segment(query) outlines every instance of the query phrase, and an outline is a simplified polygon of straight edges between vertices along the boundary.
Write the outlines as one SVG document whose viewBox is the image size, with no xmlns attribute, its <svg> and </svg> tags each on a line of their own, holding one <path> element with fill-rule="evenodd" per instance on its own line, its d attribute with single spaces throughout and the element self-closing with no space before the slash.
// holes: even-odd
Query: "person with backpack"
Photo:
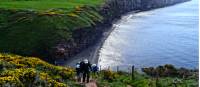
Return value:
<svg viewBox="0 0 200 87">
<path fill-rule="evenodd" d="M 91 65 L 89 61 L 87 60 L 89 59 L 84 59 L 80 64 L 81 71 L 83 72 L 83 81 L 84 83 L 86 78 L 88 84 L 89 81 L 91 68 Z"/>
<path fill-rule="evenodd" d="M 98 67 L 96 64 L 92 64 L 92 68 L 91 72 L 92 70 L 92 74 L 95 78 L 97 76 L 99 68 Z"/>
<path fill-rule="evenodd" d="M 77 81 L 80 82 L 81 82 L 81 71 L 80 62 L 76 63 L 76 71 Z"/>
</svg>

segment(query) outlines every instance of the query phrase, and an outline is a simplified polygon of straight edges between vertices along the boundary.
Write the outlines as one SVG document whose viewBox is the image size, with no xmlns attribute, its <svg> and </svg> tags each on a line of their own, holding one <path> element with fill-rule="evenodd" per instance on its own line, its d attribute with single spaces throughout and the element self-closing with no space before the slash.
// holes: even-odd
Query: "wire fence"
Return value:
<svg viewBox="0 0 200 87">
<path fill-rule="evenodd" d="M 108 67 L 105 66 L 101 67 L 103 66 L 99 65 L 99 71 L 105 70 L 109 70 L 117 72 L 125 72 L 131 75 L 131 79 L 134 79 L 135 76 L 134 73 L 137 69 L 138 72 L 138 68 L 136 69 L 134 65 L 125 65 L 121 66 L 123 65 L 119 66 L 106 66 Z"/>
<path fill-rule="evenodd" d="M 129 73 L 131 73 L 134 68 L 134 72 L 135 71 L 141 72 L 141 68 L 139 68 L 133 65 L 124 65 L 110 66 L 105 66 L 99 65 L 99 70 L 106 70 L 117 71 L 115 72 L 121 71 Z"/>
</svg>

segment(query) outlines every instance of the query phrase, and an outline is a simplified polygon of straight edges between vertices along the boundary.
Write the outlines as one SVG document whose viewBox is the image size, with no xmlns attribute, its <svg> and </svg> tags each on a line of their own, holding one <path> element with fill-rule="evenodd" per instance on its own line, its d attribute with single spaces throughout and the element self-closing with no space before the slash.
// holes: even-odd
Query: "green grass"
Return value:
<svg viewBox="0 0 200 87">
<path fill-rule="evenodd" d="M 135 76 L 134 81 L 133 79 L 132 81 L 131 74 L 126 73 L 128 74 L 122 73 L 124 74 L 119 74 L 117 77 L 113 78 L 111 79 L 113 80 L 108 80 L 104 78 L 105 73 L 101 72 L 98 77 L 97 79 L 98 87 L 125 87 L 129 86 L 134 87 L 175 87 L 174 85 L 174 84 L 178 85 L 176 87 L 198 87 L 198 81 L 194 79 L 196 79 L 197 78 L 192 76 L 189 78 L 184 78 L 186 79 L 175 77 L 159 77 L 157 78 L 149 76 L 148 75 L 135 72 Z M 175 80 L 177 79 L 181 82 L 174 83 L 174 79 Z M 114 72 L 112 73 L 116 73 L 116 74 L 118 73 Z"/>
<path fill-rule="evenodd" d="M 0 51 L 3 52 L 8 52 L 23 55 L 30 56 L 34 56 L 47 57 L 49 52 L 52 47 L 56 45 L 61 39 L 67 40 L 72 39 L 72 32 L 77 29 L 82 28 L 89 27 L 93 25 L 97 22 L 99 22 L 103 19 L 101 15 L 99 15 L 96 5 L 97 7 L 101 0 L 94 0 L 90 2 L 87 0 L 66 1 L 62 0 L 53 1 L 51 0 L 45 0 L 43 1 L 2 1 L 0 4 L 0 8 L 4 6 L 4 8 L 0 10 Z M 33 9 L 38 10 L 33 12 L 29 11 L 25 11 L 32 7 Z M 66 8 L 64 9 L 58 9 L 50 10 L 46 10 L 52 8 Z M 81 7 L 80 5 L 85 5 Z M 67 8 L 71 8 L 72 9 L 67 9 Z M 22 10 L 24 11 L 20 10 L 19 9 L 24 9 Z"/>
<path fill-rule="evenodd" d="M 105 1 L 101 0 L 26 0 L 28 1 L 22 0 L 14 0 L 16 1 L 10 0 L 0 0 L 0 8 L 9 9 L 28 9 L 42 11 L 50 9 L 61 8 L 69 9 L 73 8 L 77 6 L 85 6 L 83 5 L 92 6 L 96 6 L 100 5 Z"/>
</svg>

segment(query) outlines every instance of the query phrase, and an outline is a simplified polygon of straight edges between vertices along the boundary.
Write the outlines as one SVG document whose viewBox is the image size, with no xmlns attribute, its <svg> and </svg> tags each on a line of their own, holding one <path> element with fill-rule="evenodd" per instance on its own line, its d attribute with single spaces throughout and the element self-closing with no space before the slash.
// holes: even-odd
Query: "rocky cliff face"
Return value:
<svg viewBox="0 0 200 87">
<path fill-rule="evenodd" d="M 120 19 L 121 16 L 126 13 L 132 11 L 144 11 L 163 7 L 172 5 L 183 2 L 187 1 L 189 0 L 108 0 L 104 6 L 103 5 L 99 11 L 99 14 L 104 18 L 102 22 L 101 23 L 97 22 L 95 26 L 77 29 L 78 30 L 73 31 L 73 39 L 72 39 L 68 41 L 63 41 L 61 40 L 53 49 L 51 53 L 51 58 L 52 56 L 53 60 L 65 59 L 66 60 L 72 57 L 80 52 L 85 49 L 92 45 L 94 45 L 97 41 L 101 39 L 102 35 L 105 31 L 109 30 L 112 25 L 112 22 L 117 19 Z"/>
</svg>

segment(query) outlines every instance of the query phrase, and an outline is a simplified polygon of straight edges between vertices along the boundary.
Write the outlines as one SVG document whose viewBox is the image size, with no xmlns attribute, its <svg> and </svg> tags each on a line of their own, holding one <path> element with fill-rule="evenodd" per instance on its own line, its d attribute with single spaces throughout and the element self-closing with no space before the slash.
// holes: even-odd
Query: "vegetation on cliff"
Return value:
<svg viewBox="0 0 200 87">
<path fill-rule="evenodd" d="M 0 8 L 7 9 L 25 10 L 33 10 L 42 11 L 46 11 L 50 9 L 56 9 L 63 8 L 61 9 L 75 10 L 73 9 L 77 6 L 86 6 L 84 5 L 91 6 L 97 6 L 102 4 L 103 2 L 103 0 L 0 0 L 1 1 L 0 6 Z"/>
<path fill-rule="evenodd" d="M 66 59 L 71 57 L 82 51 L 84 49 L 98 41 L 99 39 L 108 28 L 111 27 L 112 23 L 116 18 L 121 18 L 122 14 L 126 13 L 130 11 L 147 10 L 166 6 L 171 5 L 182 2 L 187 1 L 188 0 L 0 0 L 0 52 L 13 53 L 26 56 L 33 56 L 42 58 L 48 61 L 52 62 L 58 58 L 62 58 Z M 62 57 L 59 55 L 60 49 L 62 50 Z"/>
<path fill-rule="evenodd" d="M 162 77 L 177 77 L 184 78 L 188 78 L 193 75 L 198 75 L 198 69 L 194 70 L 196 69 L 187 69 L 182 67 L 180 68 L 175 68 L 173 65 L 167 64 L 163 66 L 159 66 L 155 68 L 153 67 L 146 68 L 142 68 L 143 73 L 144 72 L 148 75 L 155 77 L 157 76 Z M 199 76 L 194 76 L 197 77 Z"/>
<path fill-rule="evenodd" d="M 0 4 L 0 51 L 3 52 L 9 52 L 23 55 L 32 56 L 36 56 L 45 57 L 49 56 L 50 51 L 54 45 L 55 46 L 61 41 L 67 41 L 72 40 L 72 34 L 76 29 L 93 26 L 97 22 L 101 22 L 102 18 L 97 11 L 97 6 L 98 6 L 103 2 L 100 0 L 94 0 L 90 1 L 84 0 L 56 0 L 58 1 L 52 0 L 31 0 L 27 1 L 21 0 L 12 1 L 8 0 L 3 0 Z"/>
<path fill-rule="evenodd" d="M 113 21 L 115 17 L 120 17 L 121 14 L 139 7 L 135 5 L 135 7 L 129 3 L 129 6 L 128 6 L 123 3 L 127 0 L 124 0 L 122 4 L 121 2 L 114 2 L 104 7 L 102 13 L 100 13 L 101 7 L 104 3 L 104 0 L 0 0 L 0 52 L 12 53 L 24 55 L 29 56 L 34 56 L 47 57 L 50 61 L 49 57 L 53 47 L 64 41 L 68 45 L 64 46 L 66 53 L 72 52 L 72 49 L 66 49 L 73 45 L 75 49 L 80 49 L 79 44 L 86 43 L 91 39 L 84 39 L 87 38 L 91 38 L 96 39 L 96 37 L 92 37 L 88 35 L 89 33 L 94 35 L 98 34 L 93 32 L 91 28 L 103 22 L 106 24 Z M 67 67 L 55 66 L 50 64 L 35 57 L 25 57 L 17 55 L 0 53 L 0 86 L 16 86 L 20 87 L 35 86 L 47 86 L 60 87 L 73 86 L 81 86 L 75 82 L 74 76 L 75 72 L 73 68 Z M 173 87 L 175 84 L 179 87 L 194 87 L 198 86 L 198 76 L 196 75 L 198 71 L 192 71 L 184 68 L 178 69 L 170 65 L 160 66 L 156 68 L 151 67 L 149 68 L 144 68 L 143 71 L 147 74 L 142 74 L 135 72 L 134 79 L 132 79 L 130 74 L 123 72 L 114 72 L 107 70 L 100 71 L 99 76 L 94 78 L 96 80 L 99 87 L 124 87 L 128 86 L 139 87 Z M 123 9 L 119 6 L 125 5 Z M 103 31 L 96 31 L 102 34 Z M 111 18 L 106 20 L 104 17 Z M 109 5 L 114 7 L 110 9 Z M 155 4 L 154 8 L 158 7 Z M 131 0 L 133 4 L 133 0 Z"/>
<path fill-rule="evenodd" d="M 146 68 L 145 69 L 145 74 L 138 73 L 137 71 L 135 72 L 134 73 L 134 77 L 132 74 L 125 72 L 122 71 L 114 72 L 108 70 L 104 70 L 100 72 L 103 74 L 99 74 L 101 75 L 97 77 L 97 83 L 99 87 L 129 87 L 127 86 L 132 87 L 198 87 L 198 70 L 192 70 L 184 68 L 176 68 L 173 65 L 172 65 L 167 64 L 161 67 L 164 67 L 168 66 L 167 67 L 168 68 L 162 68 L 167 70 L 164 71 L 168 74 L 164 76 L 161 76 L 164 72 L 160 72 L 160 69 L 156 69 L 155 71 L 150 71 L 147 72 L 148 69 L 152 69 L 152 67 Z M 153 75 L 149 75 L 149 73 L 154 73 L 156 72 L 157 75 L 151 76 Z M 173 69 L 169 69 L 168 65 L 169 66 L 172 67 L 174 67 Z M 178 72 L 176 73 L 169 73 L 171 72 Z M 157 66 L 160 67 L 162 66 Z"/>
<path fill-rule="evenodd" d="M 12 86 L 17 87 L 15 86 L 22 87 L 34 86 L 51 87 L 68 87 L 66 86 L 75 87 L 82 87 L 82 85 L 76 82 L 74 78 L 75 76 L 75 72 L 73 68 L 67 67 L 55 66 L 43 61 L 38 58 L 32 57 L 23 57 L 18 55 L 8 54 L 2 54 L 1 52 L 0 57 L 0 86 Z M 149 73 L 153 71 L 145 72 L 148 74 L 143 74 L 136 72 L 134 72 L 134 78 L 131 77 L 133 76 L 129 73 L 123 72 L 124 71 L 115 72 L 108 70 L 103 70 L 99 72 L 98 76 L 92 76 L 92 80 L 96 80 L 98 87 L 128 87 L 126 86 L 133 87 L 174 87 L 176 84 L 176 87 L 197 87 L 198 85 L 198 70 L 185 72 L 187 76 L 183 77 L 174 73 L 170 73 L 166 76 L 158 76 L 163 72 L 156 72 L 159 74 L 156 76 L 152 76 L 147 73 Z M 177 71 L 179 72 L 182 70 L 175 68 L 173 69 L 175 70 L 169 70 L 168 68 L 168 72 L 173 72 Z M 145 68 L 145 70 L 152 69 L 150 68 Z M 170 65 L 166 65 L 164 66 L 168 66 Z M 184 70 L 188 70 L 190 69 L 186 69 Z"/>
<path fill-rule="evenodd" d="M 59 66 L 55 66 L 43 61 L 38 58 L 32 57 L 24 57 L 16 55 L 10 54 L 2 54 L 1 52 L 0 57 L 0 86 L 2 87 L 6 86 L 23 87 L 27 87 L 32 86 L 30 87 L 41 86 L 45 86 L 62 87 L 66 87 L 68 82 L 71 80 L 69 79 L 73 79 L 74 75 L 74 69 L 72 68 L 63 67 Z"/>
</svg>

